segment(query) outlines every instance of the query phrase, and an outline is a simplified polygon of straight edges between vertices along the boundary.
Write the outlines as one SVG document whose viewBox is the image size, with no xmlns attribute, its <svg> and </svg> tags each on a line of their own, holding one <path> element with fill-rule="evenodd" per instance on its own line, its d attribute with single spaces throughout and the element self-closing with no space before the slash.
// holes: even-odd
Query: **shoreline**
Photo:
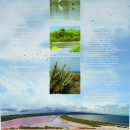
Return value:
<svg viewBox="0 0 130 130">
<path fill-rule="evenodd" d="M 59 116 L 60 119 L 67 122 L 72 125 L 73 124 L 79 125 L 78 128 L 85 129 L 93 129 L 97 130 L 95 129 L 102 130 L 128 130 L 129 128 L 129 126 L 116 124 L 111 125 L 107 124 L 109 125 L 103 125 L 103 124 L 98 127 L 93 126 L 85 124 L 75 122 L 63 119 Z M 70 128 L 68 129 L 72 129 L 74 128 Z M 80 126 L 80 127 L 79 128 L 79 126 Z"/>
<path fill-rule="evenodd" d="M 96 127 L 98 126 L 92 126 L 88 124 L 84 124 L 71 121 L 64 119 L 63 120 L 60 116 L 62 115 L 59 115 L 56 119 L 60 122 L 64 124 L 63 126 L 49 126 L 49 125 L 48 123 L 48 127 L 52 127 L 52 129 L 58 127 L 63 127 L 63 129 L 93 129 L 97 130 L 95 129 L 102 130 L 128 130 L 129 128 L 129 126 L 114 124 L 115 125 L 106 124 L 108 125 L 103 125 L 103 123 L 99 125 L 101 126 Z M 22 118 L 18 118 L 10 120 L 3 122 L 1 122 L 1 124 L 5 124 L 4 123 L 19 119 L 20 119 Z M 37 127 L 37 126 L 29 126 L 31 130 L 32 129 L 35 127 Z M 43 129 L 45 126 L 38 126 L 38 128 L 39 128 Z M 16 129 L 17 128 L 21 129 L 19 128 L 21 127 L 13 127 L 14 128 Z M 7 128 L 0 128 L 4 130 L 5 129 Z M 9 128 L 8 129 L 12 128 L 12 127 L 7 127 Z M 23 127 L 24 129 L 24 126 Z"/>
<path fill-rule="evenodd" d="M 76 44 L 74 43 L 80 44 L 82 42 L 80 41 L 75 41 L 71 42 L 52 42 L 52 44 L 62 44 L 66 43 L 71 44 L 69 43 Z"/>
</svg>

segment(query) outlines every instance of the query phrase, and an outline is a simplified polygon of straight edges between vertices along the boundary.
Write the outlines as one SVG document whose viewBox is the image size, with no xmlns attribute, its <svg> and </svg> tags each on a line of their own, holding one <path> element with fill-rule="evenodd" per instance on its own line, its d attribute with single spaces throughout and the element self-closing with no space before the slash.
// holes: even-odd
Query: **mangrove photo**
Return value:
<svg viewBox="0 0 130 130">
<path fill-rule="evenodd" d="M 50 26 L 50 51 L 53 52 L 80 52 L 80 26 Z"/>
</svg>

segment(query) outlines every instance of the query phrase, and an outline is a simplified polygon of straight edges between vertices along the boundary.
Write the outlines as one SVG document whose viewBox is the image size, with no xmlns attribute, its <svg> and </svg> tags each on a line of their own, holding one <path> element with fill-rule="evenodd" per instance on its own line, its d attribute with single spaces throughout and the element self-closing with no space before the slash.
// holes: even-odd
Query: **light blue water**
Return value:
<svg viewBox="0 0 130 130">
<path fill-rule="evenodd" d="M 87 120 L 97 121 L 102 122 L 107 122 L 117 124 L 125 125 L 129 125 L 129 116 L 125 116 L 113 115 L 86 115 L 88 114 L 84 115 L 80 114 L 82 115 L 67 115 L 74 118 L 75 118 Z"/>
<path fill-rule="evenodd" d="M 79 73 L 81 72 L 79 71 L 69 71 L 67 72 Z"/>
</svg>

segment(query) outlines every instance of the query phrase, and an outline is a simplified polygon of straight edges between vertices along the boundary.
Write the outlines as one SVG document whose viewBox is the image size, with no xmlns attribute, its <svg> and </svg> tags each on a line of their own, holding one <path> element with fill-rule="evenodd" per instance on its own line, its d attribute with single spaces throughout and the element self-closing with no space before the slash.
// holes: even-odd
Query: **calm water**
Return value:
<svg viewBox="0 0 130 130">
<path fill-rule="evenodd" d="M 65 21 L 76 20 L 80 20 L 80 0 L 62 0 L 61 2 L 57 2 L 60 0 L 50 0 L 50 20 L 55 21 Z M 71 2 L 75 4 L 73 5 L 71 5 Z"/>
<path fill-rule="evenodd" d="M 14 127 L 18 127 L 22 125 L 23 126 L 56 126 L 60 127 L 69 128 L 69 127 L 74 125 L 71 124 L 70 126 L 70 123 L 60 119 L 59 115 L 52 115 L 50 116 L 41 116 L 33 117 L 21 118 L 10 121 L 4 122 L 2 122 L 1 127 L 2 128 Z M 104 115 L 68 115 L 75 118 L 90 120 L 98 121 L 109 122 L 110 122 L 118 124 L 128 125 L 129 124 L 129 120 L 128 116 L 120 116 Z"/>
<path fill-rule="evenodd" d="M 90 120 L 94 121 L 107 122 L 118 124 L 125 125 L 129 125 L 129 116 L 125 116 L 111 115 L 68 115 L 68 116 L 80 119 Z"/>
<path fill-rule="evenodd" d="M 10 121 L 9 121 L 2 123 L 1 128 L 16 127 L 18 127 L 22 125 L 23 126 L 56 126 L 61 127 L 68 128 L 68 126 L 66 122 L 62 120 L 59 119 L 59 115 L 53 115 L 49 116 L 42 116 L 32 117 L 22 118 Z"/>
<path fill-rule="evenodd" d="M 81 72 L 79 71 L 69 71 L 67 72 L 79 73 Z"/>
<path fill-rule="evenodd" d="M 80 44 L 75 43 L 71 44 L 70 42 L 70 44 L 66 43 L 61 43 L 63 44 L 53 44 L 53 47 L 59 48 L 61 49 L 55 50 L 50 51 L 53 52 L 68 52 L 74 47 Z"/>
</svg>

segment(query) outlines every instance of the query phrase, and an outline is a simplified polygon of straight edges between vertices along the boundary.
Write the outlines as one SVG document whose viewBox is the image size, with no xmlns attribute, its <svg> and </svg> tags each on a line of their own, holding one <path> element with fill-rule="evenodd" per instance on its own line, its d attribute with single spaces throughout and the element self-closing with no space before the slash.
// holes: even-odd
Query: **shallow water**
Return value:
<svg viewBox="0 0 130 130">
<path fill-rule="evenodd" d="M 57 1 L 59 0 L 50 0 L 50 20 L 55 21 L 65 21 L 76 20 L 80 20 L 80 0 L 73 0 L 73 1 L 74 5 L 71 4 L 71 2 L 72 0 L 63 0 L 60 2 Z"/>
<path fill-rule="evenodd" d="M 116 124 L 127 125 L 129 125 L 129 117 L 127 116 L 111 115 L 67 115 L 74 118 L 89 120 L 96 121 L 104 122 L 108 122 Z"/>
<path fill-rule="evenodd" d="M 2 123 L 1 128 L 17 127 L 22 126 L 20 125 L 25 126 L 54 126 L 68 128 L 66 122 L 61 120 L 59 117 L 59 115 L 53 115 L 49 116 L 41 116 L 33 117 L 21 118 L 10 121 L 9 121 Z"/>
<path fill-rule="evenodd" d="M 61 44 L 53 44 L 53 47 L 59 48 L 61 49 L 55 50 L 50 51 L 52 52 L 68 52 L 74 47 L 80 44 L 75 43 L 71 44 L 63 43 Z"/>
</svg>

